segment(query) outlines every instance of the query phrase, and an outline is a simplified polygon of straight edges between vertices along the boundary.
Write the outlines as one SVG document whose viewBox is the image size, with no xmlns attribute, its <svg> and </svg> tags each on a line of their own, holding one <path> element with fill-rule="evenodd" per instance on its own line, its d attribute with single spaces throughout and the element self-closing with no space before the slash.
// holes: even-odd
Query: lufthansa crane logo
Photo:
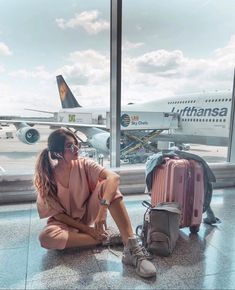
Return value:
<svg viewBox="0 0 235 290">
<path fill-rule="evenodd" d="M 128 127 L 130 123 L 130 116 L 127 114 L 123 114 L 121 117 L 121 126 L 126 127 Z"/>
<path fill-rule="evenodd" d="M 59 86 L 59 90 L 60 96 L 62 101 L 64 101 L 68 92 L 68 90 L 66 84 L 62 82 L 62 84 L 61 82 Z"/>
</svg>

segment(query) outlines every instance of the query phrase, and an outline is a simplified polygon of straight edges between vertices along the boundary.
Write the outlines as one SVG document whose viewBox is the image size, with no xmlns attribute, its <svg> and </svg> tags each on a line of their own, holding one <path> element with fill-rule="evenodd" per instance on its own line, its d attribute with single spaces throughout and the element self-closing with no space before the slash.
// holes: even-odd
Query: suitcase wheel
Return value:
<svg viewBox="0 0 235 290">
<path fill-rule="evenodd" d="M 136 228 L 136 235 L 139 237 L 141 237 L 142 229 L 143 231 L 143 226 L 142 225 L 138 225 Z"/>
<path fill-rule="evenodd" d="M 190 232 L 194 234 L 198 233 L 200 228 L 200 225 L 192 225 L 194 226 L 190 226 Z"/>
</svg>

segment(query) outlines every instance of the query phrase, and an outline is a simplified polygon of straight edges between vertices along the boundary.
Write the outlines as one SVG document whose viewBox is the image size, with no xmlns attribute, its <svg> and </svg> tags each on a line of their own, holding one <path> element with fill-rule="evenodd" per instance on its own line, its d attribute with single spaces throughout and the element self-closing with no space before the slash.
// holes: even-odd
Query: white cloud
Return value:
<svg viewBox="0 0 235 290">
<path fill-rule="evenodd" d="M 69 28 L 74 29 L 78 27 L 82 27 L 86 32 L 92 35 L 97 34 L 102 31 L 110 29 L 109 28 L 109 22 L 105 20 L 99 19 L 98 20 L 99 14 L 100 13 L 96 10 L 92 10 L 90 11 L 83 11 L 83 12 L 79 14 L 74 14 L 76 15 L 72 18 L 66 21 L 66 20 L 62 18 L 56 19 L 57 24 L 60 28 L 65 29 Z"/>
<path fill-rule="evenodd" d="M 196 92 L 204 90 L 227 89 L 232 89 L 233 74 L 235 59 L 235 36 L 233 36 L 224 47 L 219 48 L 211 53 L 210 57 L 197 59 L 186 56 L 182 51 L 178 50 L 169 51 L 165 50 L 150 51 L 136 57 L 131 54 L 132 50 L 127 50 L 122 59 L 122 103 L 126 104 L 129 102 L 142 102 L 156 99 L 176 94 L 182 94 Z M 13 87 L 10 83 L 8 87 L 0 83 L 1 99 L 1 104 L 0 108 L 2 112 L 2 102 L 7 103 L 11 102 L 14 106 L 24 99 L 24 103 L 20 107 L 35 107 L 42 110 L 42 104 L 45 108 L 53 108 L 52 111 L 60 107 L 58 93 L 55 78 L 56 74 L 62 74 L 79 102 L 84 106 L 108 106 L 110 93 L 110 65 L 109 52 L 103 53 L 93 50 L 86 50 L 82 51 L 75 51 L 69 54 L 65 65 L 53 72 L 49 73 L 45 67 L 41 66 L 35 68 L 31 71 L 24 69 L 13 72 L 10 75 L 20 79 Z"/>
<path fill-rule="evenodd" d="M 198 59 L 185 56 L 182 51 L 178 50 L 169 51 L 165 50 L 159 50 L 148 52 L 136 57 L 130 55 L 131 50 L 126 52 L 122 59 L 122 97 L 123 103 L 134 102 L 140 102 L 165 97 L 170 95 L 196 92 L 204 90 L 227 89 L 231 89 L 232 85 L 234 61 L 235 57 L 235 37 L 232 37 L 228 44 L 223 47 L 213 52 L 209 58 L 202 58 Z M 77 51 L 70 54 L 69 59 L 70 63 L 60 69 L 68 82 L 73 84 L 72 88 L 79 96 L 83 103 L 90 104 L 91 101 L 101 105 L 105 102 L 109 101 L 109 77 L 110 70 L 109 55 L 92 50 Z"/>
<path fill-rule="evenodd" d="M 60 71 L 62 71 L 64 75 L 70 79 L 77 79 L 77 84 L 80 80 L 80 85 L 85 83 L 88 85 L 92 84 L 107 83 L 109 82 L 110 63 L 109 54 L 102 54 L 96 51 L 92 50 L 87 50 L 83 51 L 77 51 L 70 54 L 68 59 L 71 64 L 62 67 Z"/>
<path fill-rule="evenodd" d="M 0 73 L 1 73 L 5 72 L 5 68 L 1 65 L 0 66 Z"/>
<path fill-rule="evenodd" d="M 233 82 L 233 74 L 235 62 L 235 36 L 232 36 L 227 45 L 212 52 L 211 56 L 207 58 L 201 58 L 199 59 L 187 57 L 179 50 L 170 51 L 164 50 L 158 50 L 145 53 L 137 57 L 132 57 L 127 55 L 123 58 L 122 75 L 122 97 L 127 99 L 126 103 L 132 101 L 136 102 L 159 98 L 171 95 L 196 92 L 204 90 L 231 89 Z"/>
<path fill-rule="evenodd" d="M 144 45 L 144 43 L 142 42 L 134 43 L 129 41 L 125 41 L 123 45 L 123 49 L 133 49 L 138 48 Z"/>
<path fill-rule="evenodd" d="M 37 78 L 41 80 L 48 80 L 52 78 L 52 74 L 47 71 L 46 70 L 44 66 L 37 66 L 39 67 L 35 67 L 35 69 L 30 71 L 31 70 L 22 69 L 10 72 L 9 75 L 15 77 L 19 77 L 24 79 L 28 79 L 33 78 L 33 79 Z"/>
<path fill-rule="evenodd" d="M 185 64 L 186 60 L 183 56 L 183 55 L 182 51 L 178 50 L 170 51 L 162 50 L 158 50 L 156 51 L 148 52 L 141 56 L 137 58 L 136 57 L 135 63 L 138 69 L 143 72 L 148 73 L 155 73 L 160 74 L 165 73 L 167 74 L 173 70 L 177 71 L 177 69 Z"/>
<path fill-rule="evenodd" d="M 0 56 L 1 54 L 4 55 L 8 56 L 12 55 L 12 53 L 8 46 L 4 43 L 2 42 L 0 42 Z"/>
</svg>

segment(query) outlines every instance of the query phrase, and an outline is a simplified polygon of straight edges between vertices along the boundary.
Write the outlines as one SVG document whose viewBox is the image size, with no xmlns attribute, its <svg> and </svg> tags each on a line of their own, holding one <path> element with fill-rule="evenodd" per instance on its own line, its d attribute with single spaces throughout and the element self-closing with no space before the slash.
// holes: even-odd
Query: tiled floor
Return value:
<svg viewBox="0 0 235 290">
<path fill-rule="evenodd" d="M 198 235 L 190 235 L 188 229 L 181 230 L 180 237 L 172 256 L 166 258 L 156 257 L 153 261 L 157 268 L 157 278 L 148 280 L 138 277 L 133 269 L 128 266 L 124 266 L 121 261 L 122 247 L 112 248 L 116 256 L 104 247 L 91 250 L 80 250 L 76 249 L 61 251 L 52 250 L 48 251 L 40 247 L 37 236 L 39 232 L 45 224 L 45 220 L 39 220 L 34 203 L 0 206 L 0 227 L 1 231 L 0 242 L 0 289 L 235 289 L 235 188 L 214 190 L 212 208 L 217 216 L 221 219 L 222 223 L 215 226 L 202 225 Z M 142 199 L 146 199 L 146 195 L 125 197 L 125 202 L 132 220 L 134 227 L 142 222 L 142 217 L 145 209 L 141 204 Z"/>
</svg>

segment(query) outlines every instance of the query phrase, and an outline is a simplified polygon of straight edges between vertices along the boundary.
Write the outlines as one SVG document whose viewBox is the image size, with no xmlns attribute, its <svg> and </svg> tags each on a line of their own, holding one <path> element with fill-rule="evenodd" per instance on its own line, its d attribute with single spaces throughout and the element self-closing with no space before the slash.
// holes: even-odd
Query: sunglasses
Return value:
<svg viewBox="0 0 235 290">
<path fill-rule="evenodd" d="M 76 144 L 78 145 L 72 144 L 70 144 L 65 147 L 65 151 L 66 149 L 70 150 L 71 154 L 72 152 L 73 154 L 78 152 L 78 151 L 81 147 L 81 143 Z"/>
</svg>

